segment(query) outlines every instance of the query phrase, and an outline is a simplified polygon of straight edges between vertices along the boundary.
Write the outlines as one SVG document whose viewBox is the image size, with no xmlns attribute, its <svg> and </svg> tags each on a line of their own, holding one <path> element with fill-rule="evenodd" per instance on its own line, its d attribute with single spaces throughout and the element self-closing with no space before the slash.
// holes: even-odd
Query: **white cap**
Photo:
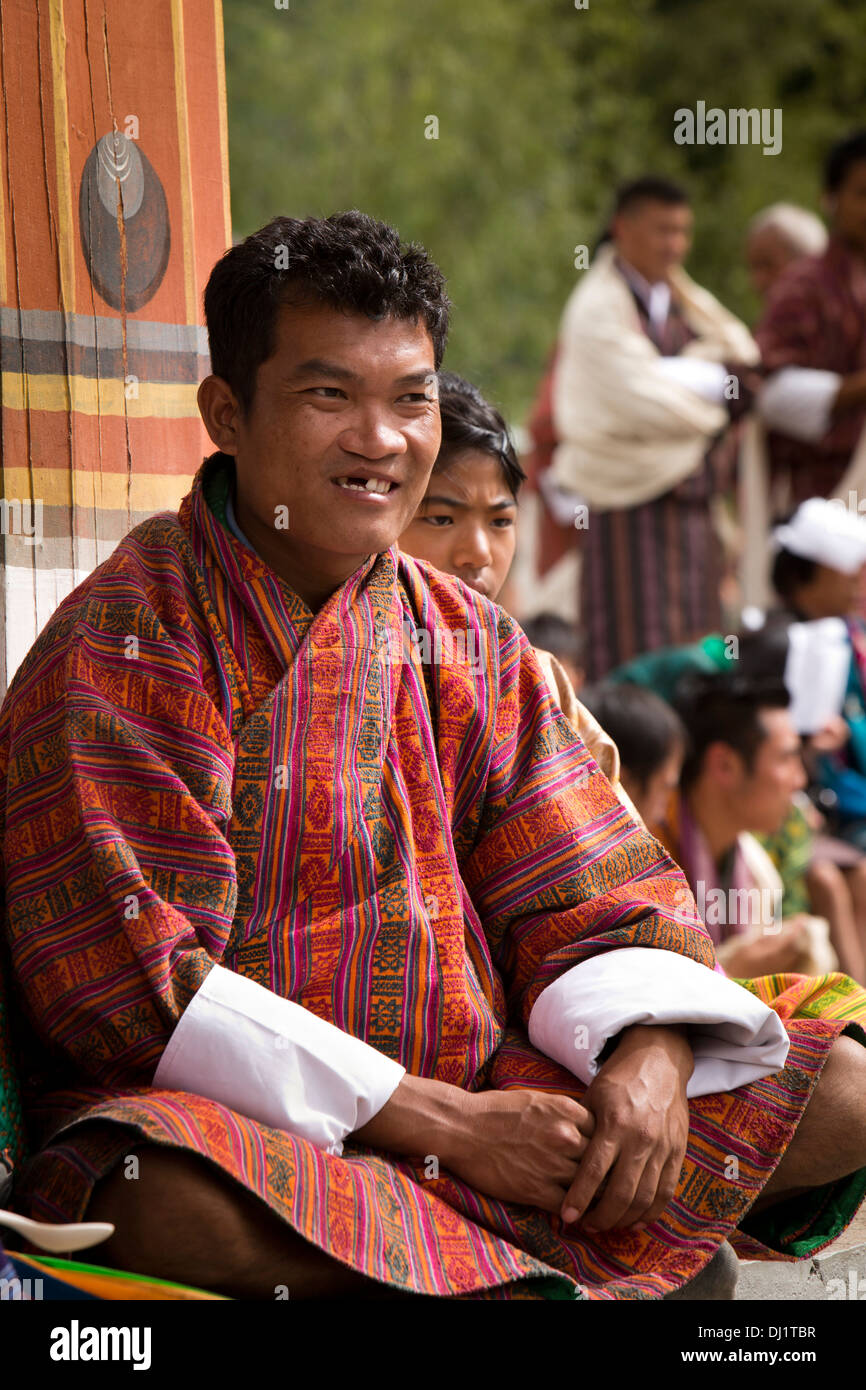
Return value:
<svg viewBox="0 0 866 1390">
<path fill-rule="evenodd" d="M 772 535 L 777 547 L 845 574 L 854 575 L 866 562 L 866 520 L 848 509 L 842 499 L 826 499 L 815 497 L 802 503 L 789 522 L 774 529 Z"/>
</svg>

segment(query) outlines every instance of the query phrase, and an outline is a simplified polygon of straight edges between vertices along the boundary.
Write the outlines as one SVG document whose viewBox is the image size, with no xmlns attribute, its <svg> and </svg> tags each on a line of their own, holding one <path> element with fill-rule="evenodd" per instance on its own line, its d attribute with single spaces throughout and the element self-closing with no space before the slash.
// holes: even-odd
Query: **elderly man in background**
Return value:
<svg viewBox="0 0 866 1390">
<path fill-rule="evenodd" d="M 755 214 L 748 227 L 746 245 L 746 259 L 753 287 L 763 301 L 788 265 L 804 256 L 821 256 L 827 249 L 828 235 L 824 224 L 816 214 L 795 204 L 778 202 Z"/>
<path fill-rule="evenodd" d="M 610 233 L 568 301 L 562 320 L 553 386 L 554 421 L 559 442 L 551 466 L 555 482 L 587 507 L 580 603 L 588 679 L 595 679 L 640 652 L 695 639 L 720 624 L 721 549 L 713 527 L 712 504 L 730 486 L 734 452 L 728 424 L 749 400 L 749 365 L 757 362 L 758 350 L 747 329 L 708 292 L 692 281 L 681 267 L 691 245 L 692 215 L 685 191 L 665 179 L 645 177 L 624 186 L 618 193 Z"/>
</svg>

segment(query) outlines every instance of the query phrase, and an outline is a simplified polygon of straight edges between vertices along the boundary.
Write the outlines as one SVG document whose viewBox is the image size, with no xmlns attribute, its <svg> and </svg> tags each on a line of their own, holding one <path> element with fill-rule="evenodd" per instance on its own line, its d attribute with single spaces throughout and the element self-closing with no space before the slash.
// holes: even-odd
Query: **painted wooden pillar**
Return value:
<svg viewBox="0 0 866 1390">
<path fill-rule="evenodd" d="M 0 423 L 2 583 L 0 587 L 0 687 L 4 688 L 50 614 L 131 527 L 153 512 L 176 508 L 209 445 L 196 409 L 196 384 L 209 369 L 201 297 L 210 268 L 231 242 L 221 0 L 3 0 L 0 16 L 1 141 L 0 148 Z"/>
</svg>

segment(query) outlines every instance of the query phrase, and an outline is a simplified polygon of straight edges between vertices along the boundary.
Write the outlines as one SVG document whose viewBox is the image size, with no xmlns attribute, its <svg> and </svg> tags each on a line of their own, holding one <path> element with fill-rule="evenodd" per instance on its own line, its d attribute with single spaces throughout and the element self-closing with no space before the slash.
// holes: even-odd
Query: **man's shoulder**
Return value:
<svg viewBox="0 0 866 1390">
<path fill-rule="evenodd" d="M 84 626 L 108 632 L 126 632 L 135 637 L 140 626 L 158 621 L 161 611 L 174 608 L 186 585 L 192 559 L 191 546 L 176 513 L 162 512 L 145 519 L 120 540 L 114 550 L 60 602 L 21 663 L 7 691 L 5 704 L 66 660 L 67 653 Z"/>
<path fill-rule="evenodd" d="M 827 253 L 800 257 L 786 265 L 771 287 L 767 302 L 767 311 L 771 312 L 779 306 L 805 299 L 820 298 L 826 291 L 833 278 L 831 264 L 827 258 Z"/>
</svg>

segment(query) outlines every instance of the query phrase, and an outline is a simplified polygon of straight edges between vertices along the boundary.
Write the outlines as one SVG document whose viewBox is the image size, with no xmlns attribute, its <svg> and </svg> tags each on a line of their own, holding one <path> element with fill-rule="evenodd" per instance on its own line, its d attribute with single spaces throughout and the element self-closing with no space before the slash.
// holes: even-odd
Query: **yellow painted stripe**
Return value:
<svg viewBox="0 0 866 1390">
<path fill-rule="evenodd" d="M 187 475 L 165 475 L 134 473 L 131 479 L 131 493 L 128 495 L 128 480 L 126 471 L 93 473 L 77 469 L 53 469 L 35 466 L 31 469 L 7 466 L 3 471 L 4 497 L 41 499 L 44 506 L 82 507 L 86 509 L 114 510 L 126 513 L 130 507 L 134 511 L 176 510 L 181 499 L 190 490 L 194 469 Z"/>
<path fill-rule="evenodd" d="M 75 308 L 75 250 L 66 86 L 66 38 L 62 0 L 49 0 L 51 69 L 53 89 L 54 141 L 56 168 L 56 213 L 58 228 L 58 250 L 61 302 L 60 307 L 67 312 L 73 312 Z"/>
<path fill-rule="evenodd" d="M 3 408 L 71 412 L 87 415 L 126 416 L 136 418 L 198 418 L 197 397 L 197 383 L 138 383 L 136 397 L 126 399 L 124 382 L 117 378 L 99 379 L 74 375 L 31 374 L 25 377 L 22 373 L 3 372 L 1 387 Z"/>
<path fill-rule="evenodd" d="M 180 163 L 180 185 L 183 229 L 182 242 L 186 313 L 188 324 L 195 324 L 198 320 L 194 260 L 193 254 L 194 238 L 190 149 L 185 64 L 183 0 L 171 0 L 171 10 L 176 106 Z"/>
<path fill-rule="evenodd" d="M 215 52 L 219 121 L 225 239 L 225 248 L 231 247 L 232 242 L 230 197 L 229 154 L 224 39 L 223 13 L 222 0 L 214 0 Z"/>
</svg>

